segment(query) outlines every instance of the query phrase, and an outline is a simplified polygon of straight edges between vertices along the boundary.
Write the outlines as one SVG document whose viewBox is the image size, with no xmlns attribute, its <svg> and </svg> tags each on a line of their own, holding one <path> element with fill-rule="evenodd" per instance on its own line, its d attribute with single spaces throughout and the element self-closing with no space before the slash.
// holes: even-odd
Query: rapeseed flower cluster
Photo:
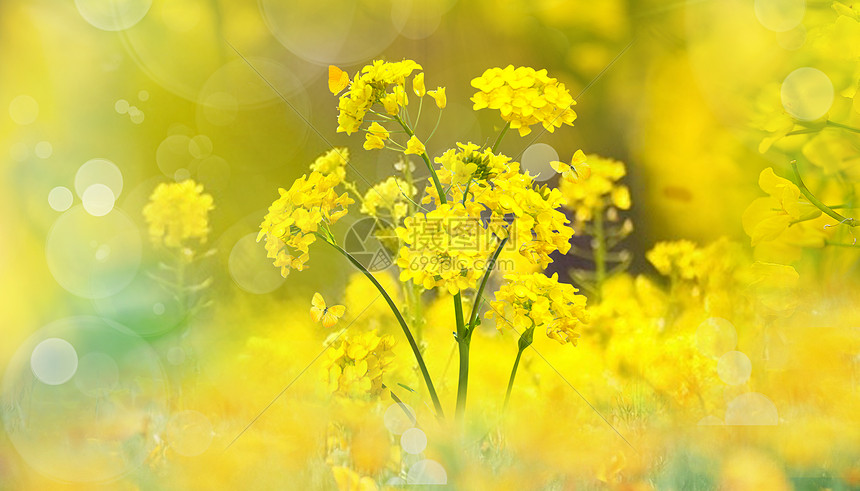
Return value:
<svg viewBox="0 0 860 491">
<path fill-rule="evenodd" d="M 409 202 L 416 193 L 416 189 L 414 185 L 405 180 L 392 176 L 374 186 L 366 192 L 361 202 L 360 212 L 374 217 L 379 216 L 380 210 L 385 210 L 392 219 L 397 223 L 407 215 L 409 211 Z"/>
<path fill-rule="evenodd" d="M 475 286 L 483 275 L 488 258 L 498 242 L 497 237 L 486 232 L 481 225 L 479 208 L 473 204 L 448 203 L 439 205 L 429 212 L 416 214 L 406 218 L 403 226 L 396 229 L 397 235 L 404 244 L 400 249 L 396 263 L 400 270 L 400 281 L 411 280 L 427 289 L 441 287 L 453 294 Z"/>
<path fill-rule="evenodd" d="M 565 199 L 565 206 L 575 212 L 577 221 L 590 221 L 596 213 L 600 213 L 610 205 L 622 210 L 628 210 L 631 206 L 631 201 L 629 189 L 618 182 L 627 174 L 623 162 L 588 154 L 583 162 L 587 162 L 590 169 L 585 178 L 573 179 L 565 178 L 561 180 L 559 188 Z M 576 156 L 572 167 L 576 167 Z"/>
<path fill-rule="evenodd" d="M 458 184 L 458 189 L 466 188 L 461 196 L 453 195 L 452 199 L 461 198 L 479 214 L 483 211 L 486 219 L 480 222 L 487 232 L 509 240 L 509 245 L 531 262 L 544 268 L 552 261 L 549 255 L 556 251 L 567 253 L 574 230 L 568 226 L 569 221 L 559 209 L 565 201 L 558 189 L 535 185 L 534 177 L 520 170 L 520 164 L 501 154 L 495 154 L 487 149 L 480 151 L 477 145 L 457 143 L 461 151 L 449 150 L 436 160 L 444 166 L 439 174 L 441 184 L 453 188 L 453 184 Z M 423 203 L 439 203 L 438 192 L 429 185 Z"/>
<path fill-rule="evenodd" d="M 679 240 L 677 241 L 670 241 L 658 242 L 651 250 L 646 253 L 646 257 L 660 274 L 687 280 L 694 280 L 703 273 L 701 266 L 704 258 L 702 252 L 694 242 L 687 240 Z"/>
<path fill-rule="evenodd" d="M 503 120 L 509 123 L 510 127 L 519 131 L 520 137 L 531 133 L 531 126 L 540 122 L 545 129 L 551 132 L 565 124 L 572 126 L 577 114 L 571 108 L 576 103 L 563 83 L 559 83 L 557 79 L 549 77 L 546 70 L 537 70 L 527 67 L 514 67 L 510 65 L 505 68 L 489 68 L 479 77 L 473 79 L 470 85 L 479 90 L 471 98 L 474 110 L 486 108 L 499 110 Z"/>
<path fill-rule="evenodd" d="M 342 181 L 336 172 L 326 175 L 314 170 L 309 175 L 305 175 L 295 181 L 289 190 L 279 189 L 280 196 L 270 207 L 261 225 L 257 240 L 266 239 L 267 258 L 274 259 L 274 266 L 281 268 L 281 275 L 286 277 L 291 269 L 303 270 L 309 257 L 308 247 L 316 240 L 318 231 L 323 227 L 327 228 L 335 223 L 347 213 L 347 206 L 355 202 L 345 193 L 338 195 L 334 188 Z"/>
<path fill-rule="evenodd" d="M 143 215 L 149 227 L 149 235 L 153 242 L 169 248 L 181 248 L 187 246 L 189 240 L 194 240 L 205 244 L 209 231 L 208 214 L 214 208 L 212 196 L 203 192 L 203 186 L 190 179 L 176 183 L 162 183 L 158 185 L 150 196 L 149 201 L 143 208 Z"/>
<path fill-rule="evenodd" d="M 373 105 L 377 103 L 382 105 L 386 114 L 391 115 L 397 115 L 403 107 L 408 106 L 408 99 L 406 87 L 406 80 L 416 70 L 423 69 L 419 64 L 411 60 L 406 60 L 399 62 L 385 62 L 381 60 L 376 60 L 370 65 L 365 66 L 352 80 L 347 91 L 340 97 L 338 107 L 338 132 L 345 132 L 351 134 L 359 130 L 367 113 L 372 110 Z M 432 93 L 440 107 L 444 107 L 444 103 L 439 103 L 440 97 L 444 101 L 444 89 L 440 88 Z M 378 133 L 380 140 L 385 140 L 388 135 L 380 131 L 381 125 L 373 126 L 370 131 Z M 423 75 L 418 84 L 418 88 L 423 88 Z M 380 148 L 373 145 L 371 148 Z"/>
<path fill-rule="evenodd" d="M 379 395 L 383 390 L 382 376 L 390 368 L 394 360 L 394 356 L 392 351 L 395 341 L 393 335 L 385 335 L 379 336 L 375 329 L 361 334 L 347 335 L 327 349 L 323 359 L 323 374 L 327 388 L 330 392 L 348 396 L 362 398 Z"/>
<path fill-rule="evenodd" d="M 586 309 L 586 297 L 577 293 L 578 289 L 569 284 L 559 283 L 557 273 L 550 277 L 540 273 L 523 274 L 513 273 L 504 276 L 505 281 L 495 295 L 495 300 L 490 303 L 491 307 L 486 314 L 487 319 L 496 319 L 496 326 L 500 331 L 509 321 L 518 332 L 533 327 L 537 330 L 545 330 L 546 336 L 563 344 L 569 343 L 576 346 L 581 330 L 589 321 L 589 315 Z"/>
<path fill-rule="evenodd" d="M 348 164 L 350 155 L 349 150 L 345 147 L 337 147 L 328 151 L 316 159 L 310 166 L 310 170 L 321 173 L 326 176 L 332 175 L 336 176 L 339 181 L 343 181 L 346 176 L 346 165 Z"/>
</svg>

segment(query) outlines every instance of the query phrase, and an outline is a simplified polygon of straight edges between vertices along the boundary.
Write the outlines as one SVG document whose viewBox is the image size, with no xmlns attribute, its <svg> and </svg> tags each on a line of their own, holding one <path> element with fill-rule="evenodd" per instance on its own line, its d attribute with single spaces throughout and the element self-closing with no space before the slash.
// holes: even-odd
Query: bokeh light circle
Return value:
<svg viewBox="0 0 860 491">
<path fill-rule="evenodd" d="M 790 50 L 797 50 L 804 46 L 807 39 L 807 31 L 801 24 L 793 29 L 783 32 L 777 33 L 776 36 L 777 42 L 783 49 Z"/>
<path fill-rule="evenodd" d="M 130 28 L 143 19 L 151 7 L 152 0 L 75 0 L 75 6 L 82 17 L 90 24 L 99 29 L 107 31 L 118 31 Z"/>
<path fill-rule="evenodd" d="M 34 148 L 34 152 L 37 157 L 41 159 L 46 159 L 50 157 L 53 153 L 53 147 L 51 143 L 47 141 L 41 141 L 36 144 Z"/>
<path fill-rule="evenodd" d="M 431 459 L 424 459 L 417 462 L 411 466 L 407 474 L 407 484 L 414 485 L 442 485 L 447 484 L 447 474 L 443 466 L 438 462 Z"/>
<path fill-rule="evenodd" d="M 818 119 L 825 115 L 830 109 L 834 100 L 834 90 L 833 85 L 829 77 L 818 69 L 806 67 L 792 71 L 784 80 L 781 87 L 781 99 L 784 109 L 792 116 L 800 120 L 810 121 Z"/>
<path fill-rule="evenodd" d="M 755 13 L 756 17 L 763 26 L 771 31 L 780 32 L 791 30 L 800 24 L 803 20 L 806 10 L 806 4 L 805 0 L 755 0 Z"/>
<path fill-rule="evenodd" d="M 399 34 L 392 22 L 392 10 L 395 0 L 360 0 L 352 2 L 343 2 L 335 0 L 317 0 L 313 2 L 285 2 L 277 0 L 260 0 L 261 11 L 270 30 L 283 46 L 302 59 L 321 65 L 331 64 L 348 65 L 366 61 L 376 57 L 388 47 Z"/>
<path fill-rule="evenodd" d="M 737 333 L 733 324 L 729 321 L 723 318 L 715 317 L 710 317 L 701 323 L 698 327 L 696 333 L 696 345 L 700 353 L 713 359 L 717 359 L 727 352 L 735 349 L 737 345 Z"/>
<path fill-rule="evenodd" d="M 443 15 L 456 4 L 458 0 L 401 0 L 394 3 L 392 7 L 392 22 L 402 36 L 413 40 L 423 39 L 433 34 L 441 23 Z"/>
<path fill-rule="evenodd" d="M 727 406 L 725 417 L 725 425 L 779 425 L 779 418 L 777 408 L 769 398 L 762 394 L 754 392 L 740 394 L 732 400 Z"/>
<path fill-rule="evenodd" d="M 214 436 L 212 424 L 207 417 L 198 411 L 190 410 L 184 410 L 171 416 L 166 427 L 166 436 L 168 444 L 172 450 L 183 456 L 192 457 L 204 453 L 210 446 Z"/>
<path fill-rule="evenodd" d="M 225 92 L 214 92 L 203 97 L 200 103 L 202 107 L 203 114 L 207 121 L 212 124 L 218 126 L 224 126 L 230 124 L 236 117 L 239 105 L 237 99 L 232 94 Z"/>
<path fill-rule="evenodd" d="M 59 185 L 51 190 L 48 195 L 48 204 L 54 211 L 63 212 L 67 210 L 72 206 L 74 197 L 71 191 L 67 188 Z"/>
<path fill-rule="evenodd" d="M 32 123 L 37 119 L 39 112 L 39 104 L 34 98 L 28 95 L 19 95 L 10 101 L 9 110 L 9 114 L 11 118 L 16 124 L 23 125 L 27 125 Z"/>
<path fill-rule="evenodd" d="M 118 166 L 111 161 L 106 159 L 98 158 L 87 161 L 79 168 L 75 176 L 74 187 L 76 192 L 79 197 L 83 197 L 83 193 L 91 186 L 95 184 L 102 184 L 108 187 L 112 192 L 115 199 L 121 195 L 123 188 L 123 176 Z"/>
<path fill-rule="evenodd" d="M 386 428 L 393 434 L 400 435 L 410 428 L 414 427 L 415 416 L 415 412 L 408 404 L 402 403 L 396 403 L 389 406 L 386 410 L 383 417 Z"/>
<path fill-rule="evenodd" d="M 421 429 L 412 427 L 406 430 L 402 433 L 400 441 L 404 451 L 410 454 L 417 455 L 424 451 L 428 442 L 426 434 Z"/>
<path fill-rule="evenodd" d="M 717 365 L 717 373 L 721 380 L 726 384 L 735 386 L 744 384 L 750 379 L 752 368 L 751 359 L 741 351 L 729 351 L 719 358 Z"/>
<path fill-rule="evenodd" d="M 156 151 L 156 163 L 164 175 L 172 178 L 179 169 L 188 169 L 195 158 L 190 152 L 191 138 L 185 135 L 172 135 L 165 138 L 159 145 Z"/>
<path fill-rule="evenodd" d="M 78 356 L 74 348 L 68 341 L 58 338 L 48 338 L 38 344 L 33 350 L 30 357 L 30 365 L 34 376 L 41 382 L 48 385 L 62 385 L 73 377 L 78 367 Z"/>
<path fill-rule="evenodd" d="M 107 186 L 103 184 L 93 184 L 86 189 L 81 196 L 83 208 L 91 215 L 98 217 L 104 216 L 111 212 L 115 203 L 115 197 L 112 190 Z"/>
<path fill-rule="evenodd" d="M 523 171 L 528 171 L 531 176 L 536 176 L 535 181 L 544 181 L 553 177 L 556 173 L 549 163 L 552 161 L 559 161 L 559 154 L 552 146 L 544 143 L 536 143 L 528 147 L 523 153 L 521 161 Z"/>
<path fill-rule="evenodd" d="M 127 286 L 137 273 L 141 261 L 142 247 L 140 234 L 136 225 L 121 211 L 116 209 L 103 217 L 95 217 L 86 212 L 82 206 L 75 206 L 58 218 L 49 232 L 46 243 L 46 254 L 49 270 L 60 285 L 71 293 L 85 298 L 96 299 L 113 295 Z"/>
<path fill-rule="evenodd" d="M 697 422 L 698 426 L 721 426 L 725 424 L 720 418 L 710 415 L 703 418 Z"/>
<path fill-rule="evenodd" d="M 250 293 L 261 294 L 272 292 L 281 286 L 285 280 L 281 275 L 279 269 L 272 266 L 271 261 L 267 256 L 266 251 L 262 244 L 256 241 L 256 232 L 241 237 L 232 248 L 228 261 L 228 269 L 233 280 L 240 288 Z"/>
<path fill-rule="evenodd" d="M 154 448 L 156 441 L 154 436 L 166 419 L 167 383 L 157 355 L 148 344 L 122 326 L 99 317 L 72 317 L 53 322 L 35 332 L 15 352 L 5 370 L 0 397 L 0 415 L 9 440 L 23 461 L 38 472 L 52 479 L 67 482 L 105 482 L 121 477 L 141 465 Z M 57 385 L 48 384 L 31 367 L 40 350 L 56 342 L 60 340 L 72 346 L 78 361 L 77 369 L 68 383 Z"/>
</svg>

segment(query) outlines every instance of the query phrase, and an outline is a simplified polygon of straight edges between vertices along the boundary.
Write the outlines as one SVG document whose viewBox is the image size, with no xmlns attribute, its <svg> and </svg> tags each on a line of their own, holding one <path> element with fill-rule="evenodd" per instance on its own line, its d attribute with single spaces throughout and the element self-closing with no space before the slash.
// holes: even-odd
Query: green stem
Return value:
<svg viewBox="0 0 860 491">
<path fill-rule="evenodd" d="M 441 419 L 444 415 L 438 396 L 418 346 L 406 322 L 395 303 L 375 277 L 357 260 L 353 256 L 336 244 L 328 240 L 320 234 L 314 233 L 325 242 L 334 248 L 343 255 L 371 281 L 386 301 L 394 314 L 404 333 L 409 343 L 421 371 L 437 413 L 437 417 Z"/>
<path fill-rule="evenodd" d="M 510 398 L 516 374 L 523 350 L 519 349 L 512 369 L 508 384 L 505 398 L 503 408 L 503 412 L 506 411 Z"/>
<path fill-rule="evenodd" d="M 429 157 L 426 152 L 421 153 L 421 157 L 424 161 L 429 171 L 435 187 L 439 196 L 440 203 L 445 204 L 447 203 L 447 198 L 436 173 L 430 161 Z M 397 121 L 410 137 L 414 136 L 414 132 L 398 115 L 393 118 Z"/>
<path fill-rule="evenodd" d="M 466 185 L 465 190 L 463 194 L 462 202 L 464 205 L 467 199 L 472 179 L 470 178 Z"/>
<path fill-rule="evenodd" d="M 463 315 L 462 302 L 460 293 L 458 291 L 453 297 L 455 312 L 457 339 L 459 346 L 460 356 L 460 360 L 456 417 L 459 421 L 462 419 L 465 409 L 466 395 L 468 382 L 469 340 L 469 336 L 466 330 Z M 425 151 L 421 155 L 429 171 L 438 195 L 440 204 L 447 204 L 447 198 L 435 170 L 430 162 L 429 157 Z M 395 120 L 400 124 L 410 137 L 414 135 L 413 131 L 399 116 L 395 116 Z"/>
<path fill-rule="evenodd" d="M 456 409 L 455 416 L 458 421 L 462 421 L 465 412 L 468 384 L 469 360 L 469 349 L 470 345 L 471 331 L 467 330 L 463 318 L 463 312 L 461 298 L 458 292 L 454 297 L 455 314 L 457 326 L 457 338 L 459 354 L 459 364 L 458 385 Z"/>
<path fill-rule="evenodd" d="M 860 129 L 840 123 L 828 120 L 825 124 L 828 126 L 830 126 L 846 130 L 852 132 L 856 133 L 860 133 Z"/>
<path fill-rule="evenodd" d="M 484 275 L 475 296 L 469 322 L 470 329 L 474 329 L 475 324 L 479 313 L 479 307 L 482 296 L 498 257 L 503 249 L 508 239 L 506 236 L 500 243 L 489 261 Z"/>
<path fill-rule="evenodd" d="M 856 248 L 860 248 L 860 244 L 853 244 L 829 241 L 830 240 L 825 240 L 825 245 L 830 246 L 839 247 Z"/>
<path fill-rule="evenodd" d="M 496 140 L 494 144 L 491 148 L 491 153 L 495 153 L 501 141 L 510 127 L 510 122 L 507 122 L 503 129 L 501 131 Z"/>
<path fill-rule="evenodd" d="M 532 344 L 535 327 L 534 322 L 532 325 L 522 333 L 518 342 L 518 351 L 512 370 L 507 389 L 503 409 L 503 413 L 506 409 L 509 402 L 515 378 L 521 356 L 525 349 Z"/>
<path fill-rule="evenodd" d="M 796 183 L 801 192 L 810 202 L 824 213 L 836 220 L 841 224 L 845 224 L 853 227 L 860 224 L 856 219 L 845 217 L 823 203 L 814 196 L 805 185 L 802 180 L 797 166 L 797 162 L 793 160 L 791 164 L 797 182 Z"/>
</svg>

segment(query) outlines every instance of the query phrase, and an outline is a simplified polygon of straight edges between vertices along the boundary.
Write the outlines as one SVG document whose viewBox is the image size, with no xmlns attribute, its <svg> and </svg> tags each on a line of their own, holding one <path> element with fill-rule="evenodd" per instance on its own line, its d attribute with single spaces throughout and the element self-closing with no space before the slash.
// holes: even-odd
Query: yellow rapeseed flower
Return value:
<svg viewBox="0 0 860 491">
<path fill-rule="evenodd" d="M 330 392 L 353 397 L 377 396 L 383 392 L 382 374 L 391 367 L 394 357 L 392 350 L 395 341 L 392 335 L 378 336 L 376 329 L 364 333 L 353 335 L 346 335 L 339 341 L 328 348 L 323 358 L 323 377 Z"/>
<path fill-rule="evenodd" d="M 691 280 L 700 276 L 702 272 L 701 266 L 704 259 L 703 253 L 696 244 L 688 240 L 680 240 L 676 241 L 670 241 L 658 242 L 651 250 L 646 253 L 646 257 L 662 275 L 675 276 L 682 279 Z"/>
<path fill-rule="evenodd" d="M 347 90 L 339 97 L 338 132 L 345 132 L 351 134 L 359 130 L 368 111 L 377 103 L 382 104 L 388 114 L 397 114 L 400 108 L 409 104 L 405 89 L 406 79 L 411 75 L 413 71 L 422 69 L 419 64 L 411 60 L 404 60 L 400 62 L 385 62 L 381 60 L 376 60 L 371 64 L 363 67 L 361 71 L 355 75 Z"/>
<path fill-rule="evenodd" d="M 161 183 L 155 188 L 143 210 L 144 217 L 149 226 L 149 234 L 153 242 L 172 248 L 179 248 L 185 246 L 187 240 L 195 240 L 205 244 L 209 232 L 208 221 L 208 212 L 214 208 L 212 196 L 203 192 L 203 187 L 190 179 L 178 183 Z"/>
<path fill-rule="evenodd" d="M 577 116 L 571 107 L 576 103 L 563 83 L 558 83 L 557 79 L 548 77 L 546 69 L 537 71 L 528 67 L 514 67 L 510 65 L 505 68 L 492 68 L 485 71 L 482 76 L 472 80 L 471 85 L 479 90 L 471 99 L 474 104 L 473 109 L 478 110 L 483 108 L 498 109 L 503 119 L 510 123 L 510 127 L 518 130 L 521 137 L 531 132 L 530 126 L 539 123 L 550 132 L 564 124 L 572 125 Z"/>
<path fill-rule="evenodd" d="M 389 178 L 373 186 L 363 197 L 362 204 L 360 211 L 371 216 L 378 216 L 380 209 L 387 210 L 395 223 L 399 223 L 400 220 L 405 217 L 408 212 L 408 204 L 407 197 L 411 199 L 416 194 L 416 187 L 404 180 L 394 177 Z"/>
<path fill-rule="evenodd" d="M 429 91 L 426 93 L 431 96 L 435 101 L 439 109 L 445 109 L 447 102 L 446 91 L 445 87 L 436 87 L 438 89 Z"/>
<path fill-rule="evenodd" d="M 578 151 L 574 156 L 571 166 L 576 168 L 578 174 L 577 178 L 568 178 L 568 172 L 572 172 L 559 162 L 555 162 L 557 169 L 564 172 L 564 177 L 560 182 L 559 188 L 565 199 L 565 207 L 575 211 L 577 222 L 584 222 L 592 220 L 595 214 L 611 204 L 620 209 L 625 210 L 630 208 L 631 204 L 629 189 L 618 182 L 626 175 L 626 169 L 622 162 L 593 155 L 580 155 Z M 578 172 L 582 167 L 582 173 Z"/>
<path fill-rule="evenodd" d="M 316 171 L 324 175 L 336 175 L 340 182 L 345 178 L 346 171 L 345 167 L 349 160 L 349 152 L 347 148 L 343 147 L 337 147 L 330 150 L 316 159 L 310 166 L 311 171 Z"/>
<path fill-rule="evenodd" d="M 407 143 L 407 147 L 404 153 L 408 155 L 410 154 L 419 155 L 423 154 L 425 151 L 425 147 L 423 143 L 414 135 L 410 137 Z"/>
<path fill-rule="evenodd" d="M 557 273 L 550 277 L 540 273 L 523 274 L 518 273 L 504 275 L 505 281 L 495 295 L 496 300 L 489 303 L 491 307 L 485 315 L 488 319 L 496 318 L 496 327 L 500 330 L 507 326 L 508 320 L 519 333 L 533 326 L 538 330 L 544 330 L 549 338 L 554 339 L 562 344 L 570 343 L 575 346 L 580 335 L 579 330 L 589 322 L 589 315 L 586 309 L 586 296 L 577 294 L 578 290 L 571 285 L 559 282 Z"/>
<path fill-rule="evenodd" d="M 366 135 L 366 139 L 364 143 L 363 148 L 367 150 L 376 149 L 381 149 L 385 148 L 385 142 L 389 137 L 389 132 L 383 126 L 374 121 L 368 129 Z"/>
<path fill-rule="evenodd" d="M 397 261 L 401 281 L 411 280 L 427 289 L 443 287 L 452 294 L 475 286 L 484 273 L 487 261 L 497 243 L 497 237 L 487 234 L 481 226 L 480 208 L 473 204 L 466 206 L 461 203 L 439 204 L 435 209 L 427 213 L 418 213 L 405 219 L 404 226 L 397 229 L 397 235 L 406 245 L 401 247 Z"/>
<path fill-rule="evenodd" d="M 347 213 L 346 207 L 354 201 L 345 193 L 338 195 L 334 189 L 341 181 L 336 174 L 324 175 L 314 170 L 310 175 L 303 176 L 295 181 L 289 190 L 279 189 L 280 197 L 269 207 L 268 212 L 261 224 L 257 242 L 266 237 L 267 257 L 275 260 L 274 265 L 281 268 L 281 275 L 286 277 L 290 269 L 303 270 L 308 257 L 308 246 L 316 240 L 316 234 L 321 224 L 332 225 Z"/>
</svg>

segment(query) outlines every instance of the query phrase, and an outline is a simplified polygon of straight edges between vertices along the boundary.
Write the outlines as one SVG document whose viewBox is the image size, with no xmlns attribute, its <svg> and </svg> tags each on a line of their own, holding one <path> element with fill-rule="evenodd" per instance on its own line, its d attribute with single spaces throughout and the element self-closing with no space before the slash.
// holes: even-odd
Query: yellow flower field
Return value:
<svg viewBox="0 0 860 491">
<path fill-rule="evenodd" d="M 651 1 L 266 0 L 239 2 L 192 0 L 10 0 L 0 3 L 0 163 L 0 202 L 0 326 L 0 489 L 255 489 L 338 490 L 459 489 L 564 490 L 847 490 L 860 488 L 860 15 L 860 2 L 799 0 Z"/>
</svg>

